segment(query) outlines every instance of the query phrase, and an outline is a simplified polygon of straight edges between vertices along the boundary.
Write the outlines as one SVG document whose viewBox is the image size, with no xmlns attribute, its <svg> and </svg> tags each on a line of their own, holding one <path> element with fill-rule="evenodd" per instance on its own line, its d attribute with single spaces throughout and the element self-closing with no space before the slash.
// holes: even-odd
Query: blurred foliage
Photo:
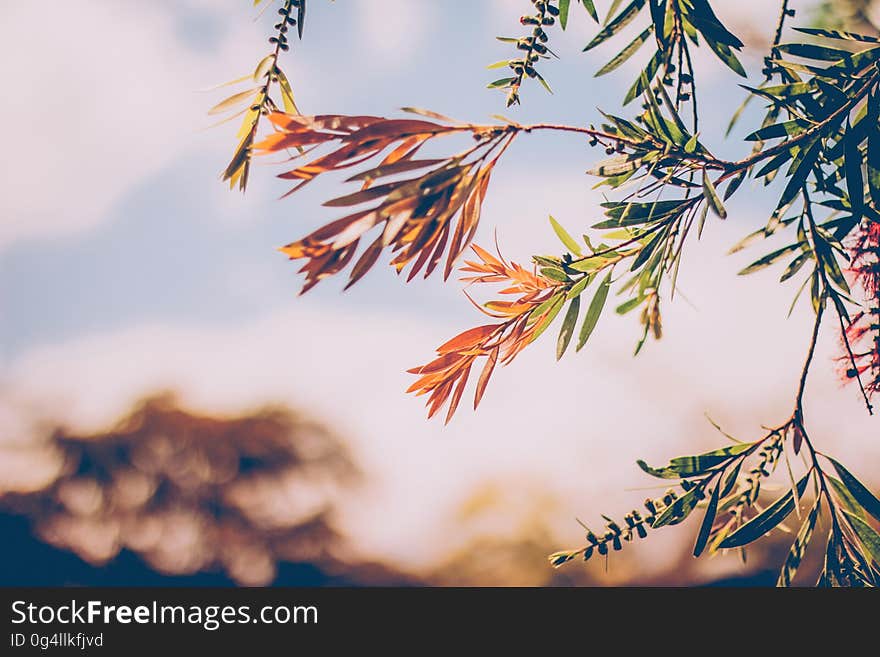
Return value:
<svg viewBox="0 0 880 657">
<path fill-rule="evenodd" d="M 823 0 L 820 4 L 815 17 L 816 23 L 820 26 L 830 29 L 851 31 L 864 34 L 877 34 L 880 20 L 880 4 L 875 0 Z"/>
<path fill-rule="evenodd" d="M 38 537 L 97 565 L 107 564 L 124 549 L 137 553 L 152 569 L 171 576 L 222 570 L 237 583 L 255 585 L 273 582 L 280 562 L 308 562 L 332 570 L 344 562 L 344 541 L 334 519 L 339 491 L 357 483 L 360 475 L 338 437 L 321 425 L 283 406 L 270 406 L 240 415 L 212 416 L 198 414 L 183 408 L 173 396 L 166 394 L 147 398 L 105 431 L 84 436 L 59 427 L 31 451 L 32 467 L 38 467 L 48 445 L 56 456 L 54 474 L 38 487 L 5 486 L 0 492 L 0 509 L 29 518 Z"/>
</svg>

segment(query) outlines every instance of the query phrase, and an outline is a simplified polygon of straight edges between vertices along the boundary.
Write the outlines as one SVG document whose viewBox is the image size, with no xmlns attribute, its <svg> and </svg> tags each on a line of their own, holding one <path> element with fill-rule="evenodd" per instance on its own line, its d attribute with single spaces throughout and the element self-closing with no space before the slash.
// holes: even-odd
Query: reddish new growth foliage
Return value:
<svg viewBox="0 0 880 657">
<path fill-rule="evenodd" d="M 447 278 L 456 260 L 474 237 L 491 172 L 498 158 L 517 132 L 512 126 L 476 126 L 455 123 L 444 117 L 419 110 L 422 114 L 449 124 L 419 119 L 386 119 L 382 117 L 329 115 L 312 117 L 274 113 L 268 117 L 278 130 L 253 148 L 261 153 L 292 152 L 295 160 L 333 142 L 337 148 L 278 176 L 297 182 L 289 194 L 299 189 L 322 173 L 354 167 L 390 150 L 377 165 L 347 178 L 347 182 L 361 182 L 361 190 L 324 203 L 329 207 L 365 206 L 280 249 L 293 260 L 306 260 L 300 271 L 306 275 L 303 293 L 325 278 L 341 271 L 353 260 L 361 240 L 376 227 L 382 227 L 354 264 L 347 287 L 355 283 L 374 265 L 384 248 L 389 247 L 395 255 L 390 264 L 399 272 L 411 264 L 408 281 L 424 270 L 425 277 L 431 274 L 446 253 L 444 274 Z M 465 152 L 445 159 L 415 159 L 418 150 L 433 137 L 470 132 L 477 143 Z"/>
<path fill-rule="evenodd" d="M 546 278 L 515 263 L 507 263 L 500 254 L 497 258 L 475 244 L 472 248 L 480 261 L 467 261 L 460 271 L 474 275 L 461 278 L 470 283 L 497 283 L 506 285 L 499 294 L 517 296 L 514 300 L 495 300 L 478 307 L 484 314 L 504 321 L 476 327 L 463 332 L 437 348 L 437 358 L 426 365 L 408 371 L 420 377 L 407 391 L 421 395 L 428 394 L 429 419 L 449 400 L 446 423 L 452 418 L 458 406 L 472 369 L 478 359 L 486 359 L 477 383 L 474 398 L 474 409 L 478 406 L 497 362 L 506 365 L 535 338 L 552 319 L 565 299 L 560 293 L 566 284 Z"/>
<path fill-rule="evenodd" d="M 880 391 L 880 222 L 870 222 L 865 226 L 851 250 L 851 269 L 866 297 L 866 309 L 854 316 L 847 332 L 847 338 L 853 346 L 854 363 L 850 361 L 850 366 L 846 373 L 848 379 L 861 378 L 866 391 L 871 395 Z"/>
</svg>

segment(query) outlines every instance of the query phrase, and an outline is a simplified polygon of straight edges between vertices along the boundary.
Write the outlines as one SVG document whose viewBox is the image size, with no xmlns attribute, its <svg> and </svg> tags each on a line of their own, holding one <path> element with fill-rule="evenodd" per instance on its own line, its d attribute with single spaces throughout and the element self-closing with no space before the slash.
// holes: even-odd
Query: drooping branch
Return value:
<svg viewBox="0 0 880 657">
<path fill-rule="evenodd" d="M 245 76 L 226 85 L 242 83 L 246 81 L 257 85 L 236 93 L 217 104 L 209 113 L 218 114 L 233 112 L 225 121 L 245 115 L 237 134 L 238 142 L 232 158 L 223 172 L 222 179 L 229 182 L 231 188 L 238 186 L 241 191 L 245 191 L 248 181 L 253 146 L 263 117 L 282 108 L 289 114 L 299 114 L 288 78 L 279 65 L 280 54 L 290 49 L 288 34 L 291 28 L 296 28 L 299 38 L 302 39 L 307 0 L 283 0 L 278 12 L 279 20 L 274 26 L 274 33 L 267 39 L 272 49 L 257 65 L 252 75 Z M 281 102 L 280 106 L 271 96 L 275 85 L 280 86 Z M 258 0 L 253 4 L 258 5 L 264 0 Z"/>
</svg>

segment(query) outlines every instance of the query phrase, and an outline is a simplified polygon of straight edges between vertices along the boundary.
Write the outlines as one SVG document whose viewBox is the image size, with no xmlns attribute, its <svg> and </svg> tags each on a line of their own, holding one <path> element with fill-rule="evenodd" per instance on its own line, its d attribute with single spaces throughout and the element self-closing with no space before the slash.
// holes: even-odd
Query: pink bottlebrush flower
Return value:
<svg viewBox="0 0 880 657">
<path fill-rule="evenodd" d="M 850 249 L 851 257 L 850 273 L 865 295 L 865 309 L 854 316 L 846 332 L 846 337 L 852 348 L 854 358 L 844 357 L 847 363 L 846 378 L 851 380 L 860 377 L 868 395 L 880 392 L 880 223 L 872 221 L 864 224 L 862 230 Z"/>
</svg>

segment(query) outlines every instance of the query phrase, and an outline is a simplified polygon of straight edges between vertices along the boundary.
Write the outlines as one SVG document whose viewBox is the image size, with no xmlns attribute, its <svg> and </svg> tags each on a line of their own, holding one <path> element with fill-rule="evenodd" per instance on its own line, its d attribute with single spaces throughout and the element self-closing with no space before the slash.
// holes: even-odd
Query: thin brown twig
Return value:
<svg viewBox="0 0 880 657">
<path fill-rule="evenodd" d="M 853 84 L 863 83 L 857 93 L 845 103 L 836 109 L 823 120 L 800 133 L 769 148 L 753 153 L 742 159 L 735 161 L 725 160 L 697 153 L 674 152 L 680 161 L 695 163 L 705 168 L 724 171 L 715 184 L 720 183 L 766 159 L 776 155 L 795 146 L 819 133 L 858 104 L 873 87 L 878 79 L 878 72 L 872 67 L 865 72 L 862 77 L 857 77 Z M 528 133 L 541 130 L 569 132 L 587 135 L 594 138 L 617 142 L 635 148 L 643 148 L 647 145 L 656 148 L 668 148 L 667 144 L 653 138 L 638 140 L 589 127 L 547 123 L 513 126 L 519 130 Z M 867 75 L 868 70 L 873 71 Z"/>
</svg>

